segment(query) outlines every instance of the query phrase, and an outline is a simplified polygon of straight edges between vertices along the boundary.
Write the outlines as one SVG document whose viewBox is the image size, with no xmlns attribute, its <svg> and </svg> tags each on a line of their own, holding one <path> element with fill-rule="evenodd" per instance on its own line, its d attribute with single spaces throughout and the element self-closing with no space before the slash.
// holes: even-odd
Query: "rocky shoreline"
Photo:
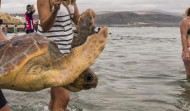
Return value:
<svg viewBox="0 0 190 111">
<path fill-rule="evenodd" d="M 3 21 L 3 23 L 2 27 L 7 27 L 8 34 L 9 33 L 13 33 L 14 31 L 14 26 L 17 25 L 17 28 L 18 32 L 25 32 L 25 28 L 24 30 L 26 22 L 24 17 L 18 16 L 13 16 L 7 13 L 0 13 L 0 19 L 4 20 Z M 35 21 L 35 26 L 36 28 L 37 24 Z"/>
<path fill-rule="evenodd" d="M 138 12 L 125 11 L 121 12 L 106 12 L 102 13 L 100 12 L 96 13 L 95 21 L 96 27 L 108 26 L 109 27 L 179 27 L 181 21 L 184 15 L 170 13 L 152 12 L 140 11 Z M 14 25 L 18 25 L 17 26 L 19 32 L 23 32 L 24 30 L 25 25 L 24 25 L 26 22 L 23 14 L 16 14 L 0 13 L 0 19 L 3 19 L 4 23 L 2 26 L 4 26 L 8 25 L 8 33 L 12 33 L 13 31 Z M 35 21 L 39 20 L 38 19 L 38 15 L 36 13 L 34 16 Z M 35 24 L 36 26 L 34 27 L 37 27 L 37 23 Z"/>
</svg>

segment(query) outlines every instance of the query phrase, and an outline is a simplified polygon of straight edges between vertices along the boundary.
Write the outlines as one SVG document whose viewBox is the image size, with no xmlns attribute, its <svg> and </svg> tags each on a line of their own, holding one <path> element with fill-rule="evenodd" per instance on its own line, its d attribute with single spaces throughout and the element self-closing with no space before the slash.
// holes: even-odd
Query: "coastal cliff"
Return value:
<svg viewBox="0 0 190 111">
<path fill-rule="evenodd" d="M 18 16 L 11 16 L 10 14 L 6 13 L 0 13 L 0 19 L 2 19 L 4 24 L 24 24 L 25 22 L 25 21 L 24 17 Z"/>
<path fill-rule="evenodd" d="M 107 26 L 132 27 L 172 27 L 178 27 L 180 23 L 180 22 L 184 16 L 185 15 L 172 13 L 161 12 L 143 11 L 128 11 L 116 12 L 110 11 L 108 12 L 97 12 L 96 14 L 95 21 L 95 25 L 98 26 Z M 22 28 L 24 23 L 25 23 L 24 14 L 16 14 L 0 13 L 0 18 L 3 19 L 5 24 L 15 24 L 22 25 Z M 38 16 L 36 13 L 34 16 L 34 20 L 36 21 L 38 20 Z"/>
<path fill-rule="evenodd" d="M 184 16 L 185 15 L 180 14 L 168 13 L 161 12 L 157 12 L 139 11 L 133 12 L 129 11 L 125 11 L 123 12 L 103 12 L 97 13 L 95 20 L 95 24 L 99 26 L 104 26 L 102 25 L 111 26 L 121 26 L 136 27 L 140 26 L 163 27 L 174 27 L 179 26 L 180 22 Z"/>
</svg>

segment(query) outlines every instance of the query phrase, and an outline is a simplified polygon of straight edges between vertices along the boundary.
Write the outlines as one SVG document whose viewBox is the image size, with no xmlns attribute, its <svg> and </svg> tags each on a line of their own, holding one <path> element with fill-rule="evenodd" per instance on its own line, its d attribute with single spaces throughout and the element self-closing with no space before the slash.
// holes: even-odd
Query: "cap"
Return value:
<svg viewBox="0 0 190 111">
<path fill-rule="evenodd" d="M 26 9 L 29 10 L 27 9 L 32 8 L 32 5 L 28 4 L 30 5 L 27 5 Z"/>
</svg>

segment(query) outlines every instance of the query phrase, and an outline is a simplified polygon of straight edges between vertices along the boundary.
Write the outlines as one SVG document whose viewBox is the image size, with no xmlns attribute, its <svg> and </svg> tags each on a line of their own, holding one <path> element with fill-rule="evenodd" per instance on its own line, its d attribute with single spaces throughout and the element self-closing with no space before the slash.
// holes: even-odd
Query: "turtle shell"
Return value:
<svg viewBox="0 0 190 111">
<path fill-rule="evenodd" d="M 50 41 L 50 40 L 43 36 L 38 34 L 27 34 L 29 35 L 18 36 L 20 37 L 15 37 L 11 39 L 0 43 L 0 75 L 4 75 L 8 74 L 16 68 L 18 70 L 23 67 L 26 62 L 30 59 L 36 56 L 38 56 L 47 52 L 48 50 L 48 45 Z"/>
</svg>

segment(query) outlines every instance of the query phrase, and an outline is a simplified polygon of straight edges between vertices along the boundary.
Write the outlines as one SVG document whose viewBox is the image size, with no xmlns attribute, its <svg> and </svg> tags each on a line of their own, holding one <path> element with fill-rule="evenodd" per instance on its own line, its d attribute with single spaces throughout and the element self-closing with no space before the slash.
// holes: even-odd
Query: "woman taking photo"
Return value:
<svg viewBox="0 0 190 111">
<path fill-rule="evenodd" d="M 186 71 L 186 75 L 189 79 L 190 77 L 190 9 L 189 7 L 186 11 L 186 16 L 182 21 L 180 27 L 181 34 L 182 46 L 183 50 L 182 48 L 182 57 L 185 67 Z"/>
<path fill-rule="evenodd" d="M 37 6 L 39 15 L 40 23 L 39 30 L 37 30 L 45 36 L 54 41 L 58 46 L 60 50 L 63 54 L 65 54 L 69 52 L 71 48 L 72 39 L 73 35 L 72 23 L 77 24 L 79 16 L 78 8 L 77 7 L 76 0 L 37 0 Z M 67 90 L 63 88 L 51 88 L 51 100 L 49 106 L 50 110 L 55 111 L 61 111 L 66 110 L 67 105 L 69 101 L 69 94 Z"/>
</svg>

